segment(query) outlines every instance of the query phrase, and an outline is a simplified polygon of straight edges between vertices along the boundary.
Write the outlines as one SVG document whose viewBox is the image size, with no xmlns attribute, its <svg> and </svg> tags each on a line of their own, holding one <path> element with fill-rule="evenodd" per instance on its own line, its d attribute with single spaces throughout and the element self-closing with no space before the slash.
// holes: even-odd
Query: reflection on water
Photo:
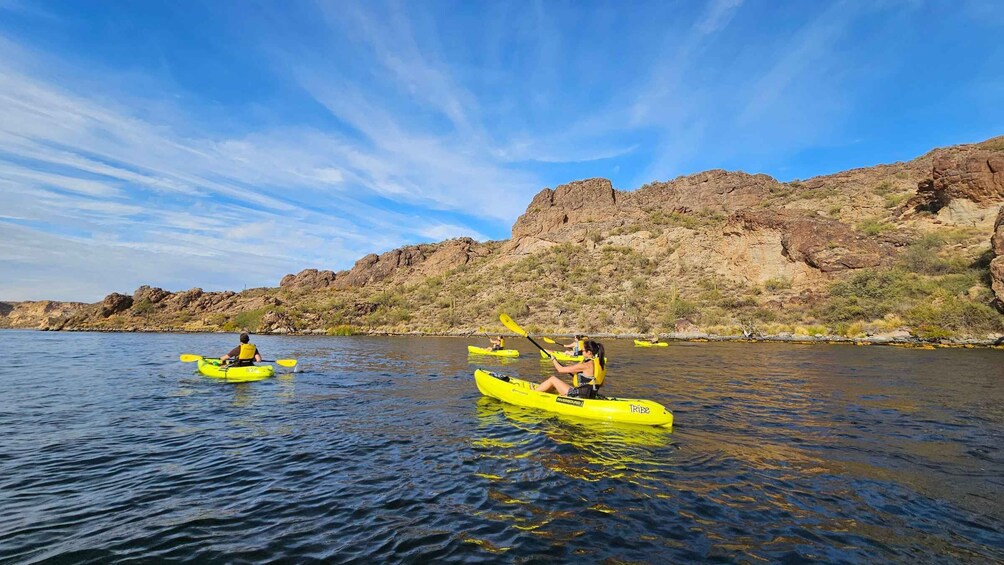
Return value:
<svg viewBox="0 0 1004 565">
<path fill-rule="evenodd" d="M 300 360 L 300 371 L 255 383 L 225 383 L 201 377 L 176 360 L 178 352 L 211 353 L 228 350 L 234 335 L 3 333 L 10 360 L 0 370 L 0 561 L 86 562 L 145 561 L 473 561 L 698 562 L 713 561 L 1000 562 L 1003 514 L 999 502 L 1004 463 L 999 446 L 1004 430 L 1003 351 L 748 344 L 678 343 L 659 349 L 634 348 L 630 341 L 604 340 L 611 360 L 606 388 L 611 396 L 653 399 L 675 412 L 676 426 L 670 430 L 588 421 L 505 404 L 479 395 L 471 373 L 480 366 L 538 381 L 554 372 L 527 344 L 520 359 L 467 356 L 465 338 L 328 338 L 255 336 L 263 350 Z M 51 351 L 74 352 L 52 360 L 48 379 L 31 362 Z"/>
</svg>

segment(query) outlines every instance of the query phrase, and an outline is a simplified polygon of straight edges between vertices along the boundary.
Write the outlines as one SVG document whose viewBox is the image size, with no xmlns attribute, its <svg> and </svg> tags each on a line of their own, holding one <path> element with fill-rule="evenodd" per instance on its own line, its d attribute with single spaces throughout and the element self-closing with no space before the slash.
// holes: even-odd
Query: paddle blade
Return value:
<svg viewBox="0 0 1004 565">
<path fill-rule="evenodd" d="M 511 331 L 515 333 L 524 337 L 527 337 L 527 332 L 521 328 L 518 324 L 511 319 L 507 314 L 504 313 L 500 315 L 500 319 L 501 323 L 505 326 Z"/>
<path fill-rule="evenodd" d="M 542 337 L 542 340 L 550 344 L 555 344 L 558 343 L 554 340 L 548 337 Z"/>
<path fill-rule="evenodd" d="M 192 354 L 180 354 L 180 362 L 194 362 L 204 358 L 203 356 Z"/>
<path fill-rule="evenodd" d="M 275 362 L 279 365 L 285 367 L 295 367 L 297 363 L 297 359 L 277 359 Z"/>
</svg>

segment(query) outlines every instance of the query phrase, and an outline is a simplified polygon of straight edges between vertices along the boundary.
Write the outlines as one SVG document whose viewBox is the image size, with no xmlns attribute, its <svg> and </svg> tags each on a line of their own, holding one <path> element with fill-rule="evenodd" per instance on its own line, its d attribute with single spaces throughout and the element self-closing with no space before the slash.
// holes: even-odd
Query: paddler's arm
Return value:
<svg viewBox="0 0 1004 565">
<path fill-rule="evenodd" d="M 232 350 L 220 358 L 220 364 L 225 363 L 229 359 L 238 355 L 239 353 L 239 347 Z"/>
<path fill-rule="evenodd" d="M 552 362 L 556 371 L 560 373 L 571 374 L 586 370 L 587 366 L 591 371 L 591 362 L 583 362 L 568 366 L 564 366 L 558 363 L 558 361 L 552 357 Z"/>
</svg>

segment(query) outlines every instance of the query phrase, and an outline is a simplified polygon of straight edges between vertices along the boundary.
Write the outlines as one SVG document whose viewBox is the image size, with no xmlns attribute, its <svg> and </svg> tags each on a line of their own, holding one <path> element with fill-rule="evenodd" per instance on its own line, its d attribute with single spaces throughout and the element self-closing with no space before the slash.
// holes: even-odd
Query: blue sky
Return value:
<svg viewBox="0 0 1004 565">
<path fill-rule="evenodd" d="M 582 178 L 607 177 L 621 190 L 712 168 L 768 173 L 784 181 L 915 157 L 936 146 L 978 141 L 1004 132 L 1004 14 L 996 1 L 896 1 L 794 2 L 719 0 L 704 2 L 107 2 L 0 0 L 0 300 L 53 299 L 92 301 L 148 283 L 177 291 L 197 286 L 213 290 L 275 285 L 284 274 L 310 267 L 343 270 L 364 254 L 467 234 L 478 239 L 506 239 L 513 222 L 538 190 Z"/>
</svg>

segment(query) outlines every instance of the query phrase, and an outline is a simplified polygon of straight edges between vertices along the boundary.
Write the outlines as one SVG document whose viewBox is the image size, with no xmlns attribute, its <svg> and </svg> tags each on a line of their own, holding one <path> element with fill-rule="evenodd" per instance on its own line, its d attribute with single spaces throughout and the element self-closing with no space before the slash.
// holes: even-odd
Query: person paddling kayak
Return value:
<svg viewBox="0 0 1004 565">
<path fill-rule="evenodd" d="M 552 361 L 556 372 L 573 375 L 573 382 L 571 386 L 567 384 L 556 374 L 536 386 L 535 390 L 539 392 L 548 392 L 552 390 L 563 396 L 585 398 L 595 398 L 599 389 L 604 383 L 606 370 L 604 346 L 597 341 L 585 340 L 583 354 L 584 360 L 574 365 L 564 366 L 560 364 L 552 356 Z"/>
<path fill-rule="evenodd" d="M 262 362 L 262 357 L 256 346 L 249 342 L 249 336 L 247 332 L 242 332 L 239 338 L 240 344 L 225 355 L 220 358 L 220 363 L 224 364 L 230 359 L 234 359 L 232 366 L 237 367 L 254 365 L 255 362 Z"/>
<path fill-rule="evenodd" d="M 500 335 L 495 338 L 490 340 L 491 346 L 490 351 L 496 351 L 503 350 L 505 347 L 505 340 L 503 336 Z"/>
<path fill-rule="evenodd" d="M 565 345 L 566 352 L 574 356 L 581 355 L 584 348 L 584 343 L 586 336 L 578 334 L 575 334 L 573 342 Z"/>
</svg>

